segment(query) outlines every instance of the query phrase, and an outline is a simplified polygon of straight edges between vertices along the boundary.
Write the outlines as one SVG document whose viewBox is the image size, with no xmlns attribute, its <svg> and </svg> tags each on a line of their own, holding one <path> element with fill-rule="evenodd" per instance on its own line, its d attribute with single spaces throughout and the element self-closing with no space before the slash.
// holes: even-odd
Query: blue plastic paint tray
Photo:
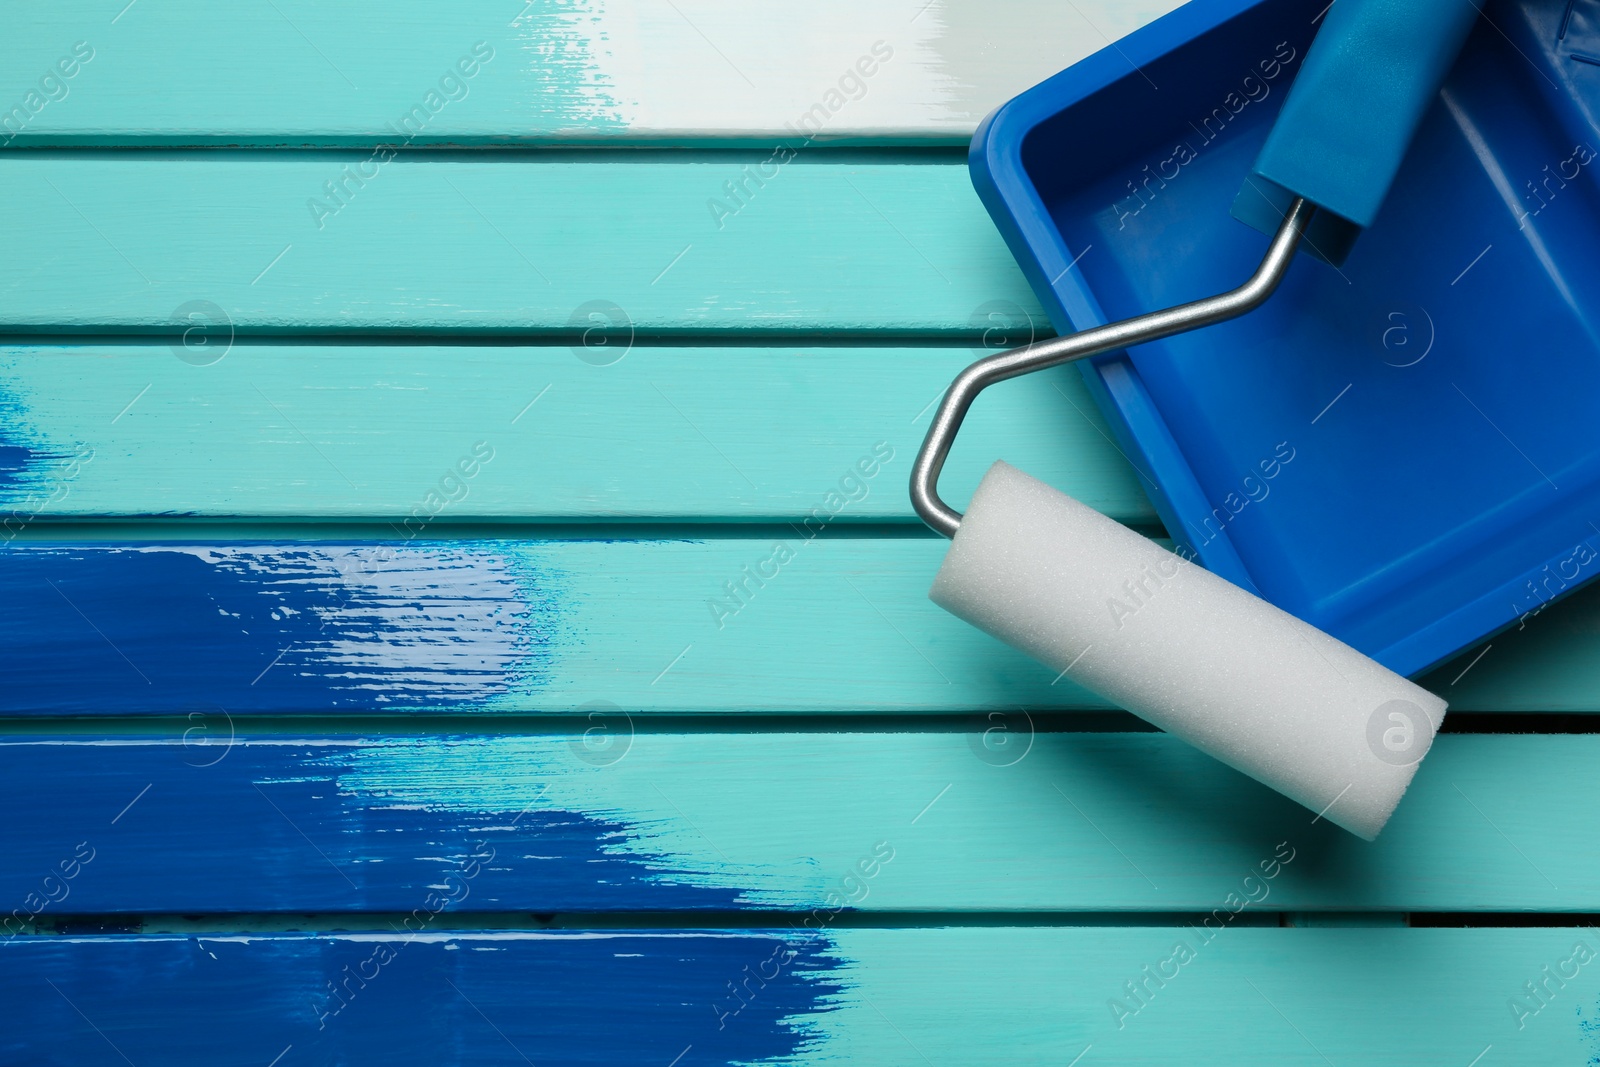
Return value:
<svg viewBox="0 0 1600 1067">
<path fill-rule="evenodd" d="M 1491 1 L 1415 140 L 1382 211 L 1340 269 L 1302 254 L 1267 305 L 1237 320 L 1080 365 L 1171 533 L 1212 570 L 1344 640 L 1402 674 L 1417 674 L 1600 573 L 1600 197 L 1600 7 L 1553 0 Z M 1095 325 L 1224 291 L 1244 281 L 1258 264 L 1268 238 L 1230 217 L 1230 207 L 1283 101 L 1327 0 L 1197 0 L 1001 106 L 976 134 L 969 159 L 975 184 L 1059 331 Z"/>
</svg>

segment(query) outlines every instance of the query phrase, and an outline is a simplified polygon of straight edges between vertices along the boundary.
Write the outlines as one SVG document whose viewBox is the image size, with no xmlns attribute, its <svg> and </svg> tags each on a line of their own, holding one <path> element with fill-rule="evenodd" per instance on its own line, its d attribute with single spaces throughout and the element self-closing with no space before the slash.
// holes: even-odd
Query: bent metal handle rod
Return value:
<svg viewBox="0 0 1600 1067">
<path fill-rule="evenodd" d="M 1315 207 L 1303 198 L 1294 199 L 1257 270 L 1244 284 L 1226 293 L 996 354 L 973 363 L 955 378 L 938 408 L 912 470 L 909 493 L 915 510 L 930 528 L 947 537 L 954 537 L 962 517 L 938 497 L 937 482 L 951 447 L 974 398 L 986 387 L 1024 374 L 1111 351 L 1164 338 L 1234 318 L 1258 307 L 1271 295 L 1286 274 Z"/>
</svg>

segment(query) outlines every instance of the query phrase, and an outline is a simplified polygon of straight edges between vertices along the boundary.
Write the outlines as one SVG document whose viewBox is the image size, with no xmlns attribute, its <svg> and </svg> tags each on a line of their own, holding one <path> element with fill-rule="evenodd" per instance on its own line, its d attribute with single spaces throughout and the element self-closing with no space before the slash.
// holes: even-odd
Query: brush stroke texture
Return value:
<svg viewBox="0 0 1600 1067">
<path fill-rule="evenodd" d="M 82 734 L 0 742 L 0 807 L 29 814 L 0 826 L 0 919 L 15 933 L 39 903 L 42 880 L 85 841 L 95 856 L 39 913 L 42 923 L 70 913 L 408 913 L 464 863 L 475 841 L 487 842 L 496 857 L 452 905 L 453 912 L 678 911 L 691 926 L 694 912 L 851 907 L 872 912 L 1206 912 L 1220 905 L 1282 840 L 1298 853 L 1251 911 L 1600 911 L 1600 832 L 1586 816 L 1600 801 L 1591 767 L 1600 755 L 1600 737 L 1442 736 L 1379 842 L 1365 844 L 1177 740 L 1158 734 L 1029 734 L 1026 717 L 973 717 L 966 732 L 659 732 L 615 712 L 584 721 L 582 734 L 239 737 L 226 715 L 197 715 L 158 737 L 118 740 Z M 1547 782 L 1561 782 L 1561 803 L 1552 807 Z"/>
<path fill-rule="evenodd" d="M 592 701 L 606 700 L 635 713 L 824 713 L 1106 709 L 1104 701 L 933 606 L 925 594 L 945 549 L 937 538 L 807 538 L 791 536 L 684 541 L 618 539 L 159 544 L 121 541 L 69 544 L 16 540 L 0 556 L 0 592 L 13 610 L 0 614 L 0 714 L 164 714 L 217 707 L 236 713 L 411 711 L 586 712 Z M 1477 664 L 1471 652 L 1426 680 L 1458 710 L 1596 710 L 1592 640 L 1600 590 L 1586 590 L 1548 609 L 1520 632 L 1499 636 Z M 781 544 L 793 557 L 771 574 Z"/>
<path fill-rule="evenodd" d="M 504 693 L 536 690 L 562 633 L 559 583 L 535 553 L 504 554 L 490 546 L 390 545 L 323 546 L 137 546 L 84 553 L 12 549 L 0 561 L 17 581 L 4 621 L 7 690 L 18 704 L 53 710 L 172 709 L 219 706 L 233 711 L 479 705 Z"/>
<path fill-rule="evenodd" d="M 271 1063 L 417 1062 L 453 1065 L 598 1064 L 708 1064 L 782 1057 L 787 1063 L 1062 1065 L 1271 1062 L 1296 1067 L 1375 1063 L 1469 1063 L 1492 1045 L 1483 1063 L 1578 1064 L 1594 1045 L 1583 1027 L 1600 997 L 1600 975 L 1591 962 L 1519 1029 L 1507 1002 L 1542 966 L 1569 959 L 1576 941 L 1595 949 L 1593 930 L 1573 929 L 1237 929 L 1202 944 L 1192 928 L 840 930 L 834 934 L 842 969 L 821 975 L 799 965 L 788 982 L 761 989 L 721 1032 L 713 1005 L 731 1002 L 725 984 L 768 957 L 787 931 L 716 934 L 461 934 L 414 942 L 319 1033 L 315 1022 L 326 984 L 369 957 L 385 935 L 33 938 L 7 947 L 0 994 L 30 1026 L 0 1034 L 0 1047 L 14 1062 L 76 1065 L 133 1062 L 265 1067 Z M 1120 1029 L 1108 1005 L 1182 941 L 1195 957 L 1150 994 Z"/>
<path fill-rule="evenodd" d="M 787 539 L 680 541 L 456 541 L 448 542 L 14 545 L 0 555 L 0 584 L 12 609 L 0 615 L 5 680 L 0 706 L 5 713 L 160 714 L 221 707 L 232 713 L 403 710 L 576 711 L 604 699 L 634 711 L 969 709 L 1012 697 L 1031 706 L 1084 706 L 1089 698 L 1042 667 L 938 610 L 925 596 L 944 544 L 932 539 L 805 539 L 797 534 Z M 773 574 L 780 544 L 792 557 Z M 742 601 L 725 587 L 742 582 Z M 764 565 L 768 579 L 746 577 Z"/>
<path fill-rule="evenodd" d="M 28 1024 L 0 1034 L 0 1050 L 11 1063 L 92 1065 L 130 1062 L 252 1067 L 381 1062 L 475 1065 L 636 1064 L 690 1064 L 774 1062 L 809 1052 L 818 1043 L 816 1020 L 840 989 L 827 939 L 785 930 L 729 933 L 650 933 L 479 935 L 335 935 L 320 937 L 22 939 L 5 946 L 0 992 Z M 736 982 L 790 951 L 796 955 L 720 1026 Z"/>
</svg>

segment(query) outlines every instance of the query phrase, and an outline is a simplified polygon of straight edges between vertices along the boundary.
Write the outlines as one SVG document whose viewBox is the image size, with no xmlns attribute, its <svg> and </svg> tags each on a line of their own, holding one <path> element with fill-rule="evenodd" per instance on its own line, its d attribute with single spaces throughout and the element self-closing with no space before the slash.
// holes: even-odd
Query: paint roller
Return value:
<svg viewBox="0 0 1600 1067">
<path fill-rule="evenodd" d="M 1393 812 L 1443 720 L 1446 702 L 1329 635 L 1000 461 L 981 480 L 964 517 L 939 499 L 936 481 L 972 400 L 987 386 L 1034 371 L 1194 330 L 1247 313 L 1270 297 L 1301 250 L 1337 266 L 1376 215 L 1426 109 L 1431 104 L 1478 14 L 1470 0 L 1338 0 L 1330 9 L 1264 146 L 1232 207 L 1235 217 L 1272 235 L 1264 260 L 1244 285 L 1220 295 L 989 356 L 964 369 L 945 394 L 912 470 L 911 499 L 920 518 L 953 541 L 929 594 L 935 603 L 1100 695 L 1260 781 L 1364 839 L 1374 840 Z"/>
</svg>

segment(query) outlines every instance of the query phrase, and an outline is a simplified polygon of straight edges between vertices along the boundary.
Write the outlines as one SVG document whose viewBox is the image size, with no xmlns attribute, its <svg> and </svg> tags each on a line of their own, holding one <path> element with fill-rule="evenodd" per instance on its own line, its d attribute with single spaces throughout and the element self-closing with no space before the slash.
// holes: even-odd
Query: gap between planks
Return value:
<svg viewBox="0 0 1600 1067">
<path fill-rule="evenodd" d="M 452 736 L 578 736 L 594 725 L 591 716 L 556 712 L 527 714 L 483 711 L 439 714 L 367 714 L 346 716 L 322 714 L 228 715 L 235 739 L 323 740 Z M 994 709 L 975 709 L 967 712 L 835 713 L 817 712 L 752 715 L 738 712 L 704 714 L 635 712 L 628 715 L 635 735 L 721 735 L 745 733 L 880 734 L 980 734 L 994 725 Z M 0 739 L 30 738 L 159 739 L 180 740 L 194 729 L 194 716 L 73 715 L 69 716 L 0 717 Z M 1587 735 L 1600 733 L 1600 715 L 1577 713 L 1503 712 L 1449 712 L 1440 733 L 1447 735 Z M 1157 727 L 1126 711 L 1074 710 L 1039 710 L 1025 713 L 1032 733 L 1162 733 Z"/>
<path fill-rule="evenodd" d="M 190 936 L 313 935 L 327 933 L 394 932 L 409 913 L 372 911 L 197 914 L 79 914 L 68 912 L 43 916 L 18 937 L 109 937 L 172 934 Z M 632 911 L 596 912 L 461 911 L 440 913 L 429 924 L 430 933 L 509 931 L 724 930 L 754 931 L 800 927 L 816 910 L 751 909 L 744 911 Z M 1048 909 L 1021 911 L 843 911 L 829 917 L 828 926 L 840 929 L 1133 928 L 1168 928 L 1177 930 L 1201 925 L 1210 912 L 1166 912 L 1058 911 Z M 1533 912 L 1277 911 L 1248 910 L 1233 917 L 1231 927 L 1395 927 L 1423 929 L 1539 929 L 1594 928 L 1600 921 L 1600 912 Z"/>
</svg>

